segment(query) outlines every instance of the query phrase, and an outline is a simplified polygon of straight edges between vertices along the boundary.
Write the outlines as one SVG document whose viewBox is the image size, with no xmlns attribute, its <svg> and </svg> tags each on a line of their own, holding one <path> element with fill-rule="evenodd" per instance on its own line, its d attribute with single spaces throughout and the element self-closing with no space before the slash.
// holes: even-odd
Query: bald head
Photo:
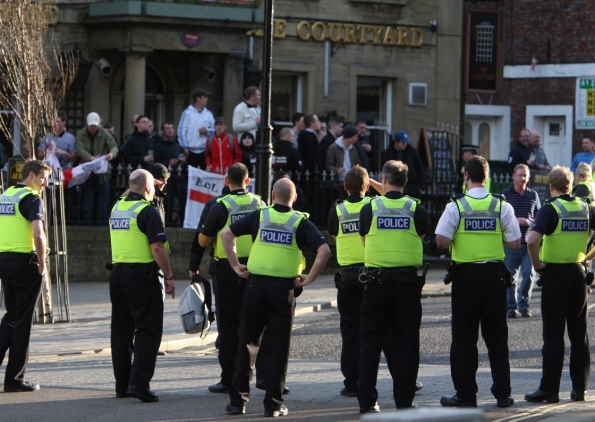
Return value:
<svg viewBox="0 0 595 422">
<path fill-rule="evenodd" d="M 153 187 L 154 183 L 154 178 L 151 173 L 146 170 L 142 169 L 138 169 L 133 171 L 130 175 L 129 180 L 129 188 L 131 192 L 137 193 L 144 196 L 151 191 L 151 187 Z M 153 198 L 147 198 L 150 200 Z"/>
<path fill-rule="evenodd" d="M 286 178 L 280 178 L 273 186 L 273 202 L 283 205 L 292 206 L 292 205 L 296 198 L 296 189 L 294 183 L 290 179 Z"/>
</svg>

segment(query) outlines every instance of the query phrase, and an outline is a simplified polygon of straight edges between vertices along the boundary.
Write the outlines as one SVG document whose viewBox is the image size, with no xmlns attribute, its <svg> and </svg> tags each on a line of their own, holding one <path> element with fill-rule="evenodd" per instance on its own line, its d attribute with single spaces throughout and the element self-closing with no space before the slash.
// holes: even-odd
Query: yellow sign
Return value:
<svg viewBox="0 0 595 422">
<path fill-rule="evenodd" d="M 304 41 L 312 40 L 321 42 L 324 41 L 365 44 L 398 46 L 421 47 L 424 43 L 424 33 L 421 28 L 397 27 L 378 25 L 347 23 L 338 23 L 319 21 L 312 22 L 308 21 L 300 21 L 295 29 L 295 34 L 290 34 Z M 289 35 L 287 32 L 287 20 L 283 19 L 274 19 L 273 37 L 279 39 L 285 38 Z M 247 35 L 251 35 L 262 36 L 262 30 L 248 31 Z"/>
</svg>

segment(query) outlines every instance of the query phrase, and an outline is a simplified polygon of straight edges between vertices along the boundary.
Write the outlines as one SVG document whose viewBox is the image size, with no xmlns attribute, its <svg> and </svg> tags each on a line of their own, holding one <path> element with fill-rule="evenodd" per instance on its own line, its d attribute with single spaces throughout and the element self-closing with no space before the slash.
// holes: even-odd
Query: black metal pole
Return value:
<svg viewBox="0 0 595 422">
<path fill-rule="evenodd" d="M 459 146 L 465 142 L 465 113 L 466 93 L 465 86 L 466 82 L 465 78 L 466 72 L 465 65 L 466 67 L 466 53 L 467 31 L 467 0 L 462 0 L 462 23 L 461 46 L 461 56 L 460 97 L 460 108 L 459 131 L 460 141 Z M 456 151 L 456 154 L 460 155 L 460 151 Z"/>
<path fill-rule="evenodd" d="M 270 205 L 271 187 L 272 145 L 272 127 L 270 123 L 271 81 L 271 73 L 273 30 L 274 0 L 265 0 L 265 14 L 263 46 L 263 68 L 262 91 L 262 105 L 261 124 L 259 128 L 259 139 L 256 148 L 257 158 L 256 181 L 256 193 L 261 196 L 262 200 Z"/>
</svg>

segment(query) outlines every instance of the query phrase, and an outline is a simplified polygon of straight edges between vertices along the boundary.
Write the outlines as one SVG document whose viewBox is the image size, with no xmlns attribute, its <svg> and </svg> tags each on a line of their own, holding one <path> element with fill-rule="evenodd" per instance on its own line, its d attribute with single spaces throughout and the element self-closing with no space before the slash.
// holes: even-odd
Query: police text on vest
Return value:
<svg viewBox="0 0 595 422">
<path fill-rule="evenodd" d="M 478 219 L 465 219 L 465 231 L 496 231 L 496 218 L 480 218 Z"/>
<path fill-rule="evenodd" d="M 110 218 L 111 229 L 114 230 L 129 230 L 130 228 L 130 219 L 128 218 Z"/>
<path fill-rule="evenodd" d="M 589 220 L 567 220 L 563 219 L 562 224 L 561 231 L 568 232 L 581 232 L 589 230 Z"/>
<path fill-rule="evenodd" d="M 261 231 L 260 241 L 267 243 L 273 243 L 287 245 L 291 245 L 293 238 L 293 233 L 265 229 Z"/>
<path fill-rule="evenodd" d="M 15 212 L 16 208 L 14 203 L 3 203 L 5 204 L 0 204 L 0 215 L 15 215 Z"/>
<path fill-rule="evenodd" d="M 342 233 L 347 234 L 355 233 L 359 232 L 359 221 L 348 221 L 346 222 L 342 222 L 341 225 Z"/>
<path fill-rule="evenodd" d="M 377 217 L 377 229 L 382 229 L 405 230 L 409 230 L 410 226 L 410 217 L 387 216 Z"/>
</svg>

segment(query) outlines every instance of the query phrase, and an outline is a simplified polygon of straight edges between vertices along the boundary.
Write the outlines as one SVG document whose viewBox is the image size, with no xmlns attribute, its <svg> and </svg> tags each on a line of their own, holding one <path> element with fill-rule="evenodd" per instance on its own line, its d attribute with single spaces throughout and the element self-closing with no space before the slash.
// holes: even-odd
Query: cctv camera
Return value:
<svg viewBox="0 0 595 422">
<path fill-rule="evenodd" d="M 112 71 L 112 67 L 111 66 L 107 60 L 103 58 L 102 58 L 98 60 L 97 65 L 99 69 L 102 76 L 107 76 L 111 75 Z"/>
</svg>

